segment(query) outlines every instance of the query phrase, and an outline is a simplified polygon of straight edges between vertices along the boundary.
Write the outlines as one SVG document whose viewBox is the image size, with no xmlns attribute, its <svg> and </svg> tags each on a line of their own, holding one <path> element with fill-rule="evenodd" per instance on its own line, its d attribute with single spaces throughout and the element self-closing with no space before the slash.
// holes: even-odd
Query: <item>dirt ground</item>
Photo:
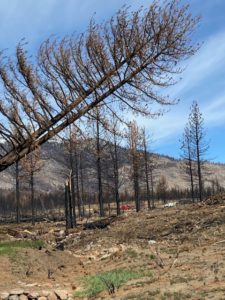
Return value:
<svg viewBox="0 0 225 300">
<path fill-rule="evenodd" d="M 44 247 L 37 249 L 21 249 L 14 257 L 0 256 L 0 292 L 11 288 L 33 286 L 34 289 L 42 289 L 60 288 L 75 292 L 82 289 L 82 278 L 102 272 L 123 268 L 139 272 L 142 271 L 147 272 L 152 275 L 129 281 L 123 285 L 111 296 L 106 290 L 93 299 L 188 299 L 225 299 L 225 203 L 212 205 L 202 204 L 192 204 L 170 208 L 158 208 L 154 210 L 137 213 L 133 212 L 128 212 L 119 217 L 108 220 L 109 225 L 102 229 L 85 229 L 81 223 L 77 228 L 65 233 L 63 223 L 42 222 L 33 226 L 29 224 L 14 225 L 0 225 L 0 240 L 6 240 L 24 238 L 41 239 L 45 241 Z"/>
</svg>

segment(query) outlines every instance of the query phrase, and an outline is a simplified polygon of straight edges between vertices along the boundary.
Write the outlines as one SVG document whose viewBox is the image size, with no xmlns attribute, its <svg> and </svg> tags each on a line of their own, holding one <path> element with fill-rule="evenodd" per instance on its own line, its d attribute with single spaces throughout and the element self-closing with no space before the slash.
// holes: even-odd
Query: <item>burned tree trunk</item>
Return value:
<svg viewBox="0 0 225 300">
<path fill-rule="evenodd" d="M 139 212 L 141 207 L 140 202 L 140 197 L 139 178 L 140 156 L 140 154 L 138 150 L 138 148 L 140 145 L 140 134 L 139 129 L 135 121 L 131 122 L 130 122 L 128 134 L 128 139 L 130 152 L 132 163 L 132 174 L 134 193 L 134 197 L 136 209 L 137 212 Z"/>
<path fill-rule="evenodd" d="M 146 134 L 144 129 L 142 132 L 142 136 L 144 155 L 144 162 L 145 176 L 146 190 L 146 194 L 148 206 L 149 211 L 151 208 L 151 199 L 149 183 L 149 168 L 148 163 L 149 165 L 148 158 L 147 146 L 146 139 Z"/>
<path fill-rule="evenodd" d="M 18 161 L 15 163 L 16 167 L 16 219 L 18 225 L 20 222 L 20 191 L 19 174 L 19 163 Z"/>
<path fill-rule="evenodd" d="M 31 196 L 31 200 L 32 216 L 32 225 L 35 225 L 35 206 L 34 191 L 34 174 L 35 173 L 31 172 L 30 177 L 30 182 Z"/>
<path fill-rule="evenodd" d="M 116 139 L 116 135 L 115 130 L 113 134 L 114 138 L 114 165 L 113 163 L 114 171 L 114 188 L 115 198 L 117 210 L 117 215 L 120 215 L 120 205 L 119 188 L 119 174 L 118 169 L 119 171 L 118 164 L 118 148 Z"/>
<path fill-rule="evenodd" d="M 100 212 L 100 216 L 103 217 L 104 215 L 103 197 L 102 184 L 102 174 L 101 159 L 101 155 L 100 136 L 100 130 L 99 125 L 100 127 L 99 121 L 100 123 L 99 116 L 99 111 L 97 107 L 96 122 L 96 152 L 97 158 L 96 162 L 97 166 L 97 171 L 98 189 L 98 200 Z"/>
</svg>

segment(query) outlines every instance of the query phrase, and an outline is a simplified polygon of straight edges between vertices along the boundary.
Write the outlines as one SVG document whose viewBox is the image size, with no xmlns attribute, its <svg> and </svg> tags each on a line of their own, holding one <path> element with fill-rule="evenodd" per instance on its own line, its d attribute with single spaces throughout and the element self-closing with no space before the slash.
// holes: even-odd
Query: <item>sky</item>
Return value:
<svg viewBox="0 0 225 300">
<path fill-rule="evenodd" d="M 166 108 L 167 112 L 161 117 L 154 120 L 139 118 L 140 125 L 146 127 L 153 140 L 151 147 L 153 151 L 178 158 L 181 154 L 180 147 L 180 142 L 185 124 L 187 122 L 191 104 L 194 100 L 198 102 L 203 115 L 206 132 L 206 138 L 209 142 L 210 146 L 207 156 L 209 160 L 225 163 L 225 0 L 181 0 L 182 3 L 190 5 L 190 9 L 193 14 L 201 16 L 201 21 L 193 37 L 195 41 L 202 44 L 200 50 L 190 59 L 184 62 L 185 71 L 181 74 L 182 79 L 174 86 L 169 88 L 166 93 L 172 97 L 180 99 L 179 104 Z M 93 15 L 98 22 L 102 22 L 115 14 L 119 8 L 126 4 L 135 10 L 141 6 L 147 7 L 152 0 L 39 0 L 0 0 L 0 50 L 7 49 L 9 55 L 14 53 L 15 47 L 23 38 L 28 42 L 27 49 L 32 53 L 36 52 L 41 42 L 53 35 L 59 37 L 84 31 Z"/>
</svg>

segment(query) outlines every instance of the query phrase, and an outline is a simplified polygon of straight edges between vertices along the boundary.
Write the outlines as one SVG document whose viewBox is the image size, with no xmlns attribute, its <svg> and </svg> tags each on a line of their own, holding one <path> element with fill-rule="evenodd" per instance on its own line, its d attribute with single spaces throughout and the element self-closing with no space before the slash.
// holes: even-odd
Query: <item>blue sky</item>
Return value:
<svg viewBox="0 0 225 300">
<path fill-rule="evenodd" d="M 148 120 L 139 118 L 140 124 L 145 125 L 155 141 L 152 147 L 157 152 L 177 157 L 179 157 L 180 152 L 179 147 L 183 129 L 188 117 L 189 112 L 189 108 L 193 100 L 198 100 L 205 121 L 205 125 L 207 132 L 207 138 L 210 142 L 209 158 L 215 161 L 225 162 L 225 0 L 182 0 L 183 3 L 190 4 L 190 8 L 193 13 L 202 17 L 200 24 L 194 36 L 195 41 L 203 42 L 202 47 L 194 57 L 185 62 L 185 70 L 182 75 L 182 79 L 177 85 L 172 87 L 167 91 L 170 95 L 180 99 L 180 104 L 170 107 L 168 112 L 157 120 Z M 0 49 L 8 49 L 8 53 L 13 53 L 15 49 L 15 45 L 23 38 L 29 43 L 27 47 L 34 54 L 41 42 L 53 34 L 60 37 L 71 33 L 84 31 L 90 19 L 95 14 L 96 21 L 102 21 L 113 15 L 122 5 L 128 4 L 134 9 L 140 7 L 141 5 L 148 6 L 151 0 L 70 0 L 0 0 Z"/>
</svg>

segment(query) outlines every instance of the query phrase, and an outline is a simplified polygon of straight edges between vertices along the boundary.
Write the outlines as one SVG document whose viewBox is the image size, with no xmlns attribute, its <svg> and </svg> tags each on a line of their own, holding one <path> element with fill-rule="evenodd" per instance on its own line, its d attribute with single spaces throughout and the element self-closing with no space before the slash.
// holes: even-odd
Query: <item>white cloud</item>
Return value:
<svg viewBox="0 0 225 300">
<path fill-rule="evenodd" d="M 205 120 L 207 125 L 212 127 L 220 125 L 224 123 L 225 123 L 225 89 L 224 92 L 217 98 L 212 102 L 205 106 L 202 111 Z"/>
<path fill-rule="evenodd" d="M 221 73 L 224 72 L 225 66 L 225 30 L 211 37 L 207 40 L 199 51 L 189 62 L 186 69 L 183 74 L 183 80 L 176 85 L 168 89 L 170 96 L 182 99 L 179 105 L 170 107 L 170 111 L 160 118 L 156 120 L 147 120 L 140 117 L 140 124 L 148 129 L 158 139 L 158 144 L 163 143 L 174 137 L 179 138 L 187 121 L 190 107 L 193 100 L 198 100 L 200 104 L 200 108 L 203 114 L 206 126 L 209 127 L 217 126 L 224 122 L 225 118 L 225 90 L 219 92 L 215 90 L 215 84 L 224 81 Z"/>
<path fill-rule="evenodd" d="M 190 91 L 195 87 L 200 86 L 203 82 L 205 80 L 210 77 L 213 77 L 220 69 L 224 68 L 225 62 L 225 30 L 214 35 L 209 37 L 207 41 L 205 41 L 198 52 L 188 62 L 185 70 L 182 75 L 183 79 L 175 86 L 170 89 L 173 96 L 181 96 L 185 93 Z"/>
</svg>

